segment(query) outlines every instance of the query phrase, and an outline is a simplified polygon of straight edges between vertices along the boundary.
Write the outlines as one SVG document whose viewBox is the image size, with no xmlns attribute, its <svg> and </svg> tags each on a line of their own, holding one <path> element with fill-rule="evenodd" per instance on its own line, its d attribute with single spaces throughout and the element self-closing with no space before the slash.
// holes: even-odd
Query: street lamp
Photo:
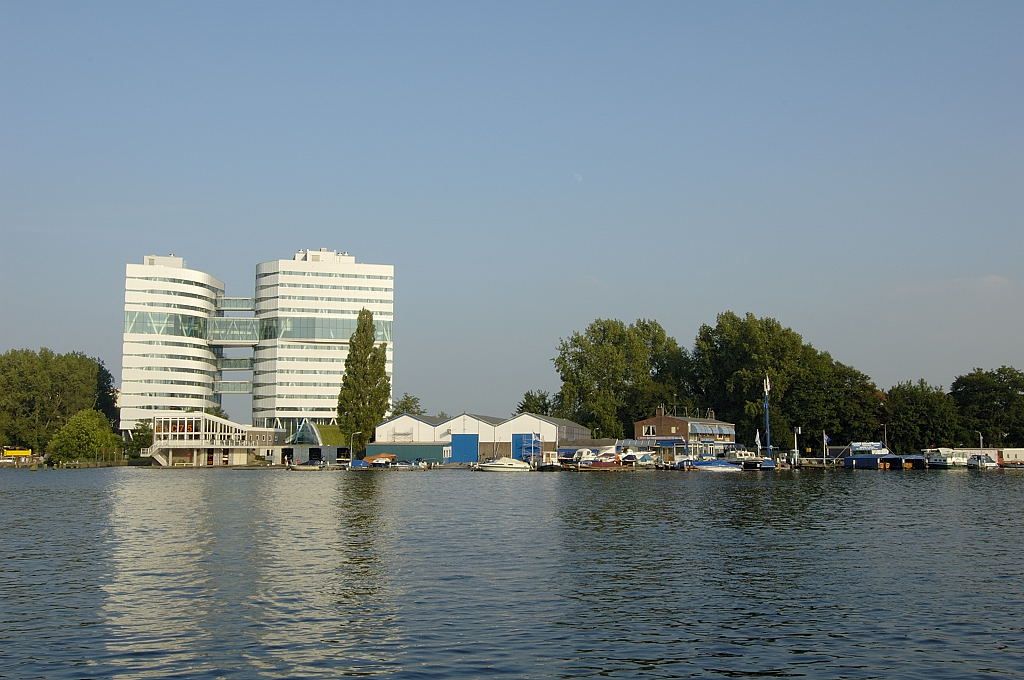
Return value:
<svg viewBox="0 0 1024 680">
<path fill-rule="evenodd" d="M 354 458 L 353 445 L 354 435 L 362 434 L 361 430 L 350 434 L 349 459 L 349 467 L 351 467 Z"/>
<path fill-rule="evenodd" d="M 979 431 L 975 431 L 979 436 L 979 455 L 983 454 L 983 436 L 981 432 Z"/>
</svg>

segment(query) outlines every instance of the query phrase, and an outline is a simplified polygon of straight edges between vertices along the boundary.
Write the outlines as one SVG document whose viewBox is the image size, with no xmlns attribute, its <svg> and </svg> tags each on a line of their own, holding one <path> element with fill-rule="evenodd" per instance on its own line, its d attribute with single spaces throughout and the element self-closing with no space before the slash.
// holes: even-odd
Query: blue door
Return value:
<svg viewBox="0 0 1024 680">
<path fill-rule="evenodd" d="M 452 437 L 452 444 L 451 448 L 452 454 L 450 462 L 457 463 L 474 463 L 478 462 L 479 439 L 479 434 L 454 434 Z"/>
<path fill-rule="evenodd" d="M 539 435 L 531 432 L 526 434 L 512 434 L 512 457 L 519 460 L 533 460 L 535 456 L 538 460 L 541 456 L 541 441 Z"/>
</svg>

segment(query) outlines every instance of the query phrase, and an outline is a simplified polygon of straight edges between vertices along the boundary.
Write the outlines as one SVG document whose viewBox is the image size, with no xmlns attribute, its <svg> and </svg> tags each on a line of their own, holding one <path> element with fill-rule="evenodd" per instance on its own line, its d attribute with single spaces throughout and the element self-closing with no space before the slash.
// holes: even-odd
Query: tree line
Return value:
<svg viewBox="0 0 1024 680">
<path fill-rule="evenodd" d="M 36 453 L 48 453 L 53 460 L 64 458 L 95 458 L 122 452 L 121 440 L 114 432 L 118 416 L 113 378 L 100 360 L 78 352 L 59 354 L 47 348 L 38 350 L 16 349 L 0 354 L 0 445 L 29 447 Z"/>
<path fill-rule="evenodd" d="M 567 418 L 591 428 L 599 437 L 632 437 L 634 422 L 651 416 L 660 404 L 680 414 L 708 416 L 736 424 L 738 442 L 753 442 L 756 430 L 763 428 L 763 380 L 767 374 L 772 384 L 769 417 L 775 441 L 787 441 L 797 426 L 803 429 L 802 446 L 820 448 L 823 432 L 835 443 L 886 438 L 891 449 L 903 452 L 941 446 L 962 446 L 979 443 L 979 435 L 990 446 L 1024 446 L 1024 372 L 1007 366 L 989 370 L 978 368 L 955 379 L 948 391 L 922 380 L 903 382 L 883 391 L 865 374 L 805 342 L 799 333 L 772 318 L 726 312 L 719 315 L 714 326 L 702 324 L 691 348 L 682 347 L 657 321 L 641 319 L 631 324 L 612 319 L 600 319 L 560 340 L 553 362 L 562 385 L 556 393 L 533 389 L 525 393 L 515 412 L 532 412 Z"/>
</svg>

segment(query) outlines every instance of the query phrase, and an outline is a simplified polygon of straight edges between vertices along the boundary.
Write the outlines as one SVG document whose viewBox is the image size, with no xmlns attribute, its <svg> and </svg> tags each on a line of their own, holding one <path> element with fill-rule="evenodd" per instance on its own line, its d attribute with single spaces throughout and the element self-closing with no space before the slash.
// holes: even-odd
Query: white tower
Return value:
<svg viewBox="0 0 1024 680">
<path fill-rule="evenodd" d="M 260 339 L 256 348 L 253 376 L 253 424 L 290 430 L 305 417 L 316 423 L 331 423 L 336 419 L 337 402 L 351 335 L 355 332 L 359 311 L 365 308 L 373 313 L 377 343 L 387 343 L 386 373 L 391 377 L 393 365 L 392 329 L 394 314 L 394 266 L 358 263 L 349 253 L 321 249 L 300 251 L 290 260 L 276 260 L 258 264 L 256 278 L 256 313 L 260 329 Z"/>
<path fill-rule="evenodd" d="M 149 419 L 156 410 L 200 410 L 220 404 L 213 386 L 218 377 L 217 357 L 207 338 L 208 320 L 216 314 L 217 300 L 224 294 L 224 284 L 206 273 L 186 268 L 180 256 L 145 256 L 143 264 L 127 264 L 125 284 L 122 377 L 119 404 L 122 430 L 131 430 L 138 421 Z"/>
</svg>

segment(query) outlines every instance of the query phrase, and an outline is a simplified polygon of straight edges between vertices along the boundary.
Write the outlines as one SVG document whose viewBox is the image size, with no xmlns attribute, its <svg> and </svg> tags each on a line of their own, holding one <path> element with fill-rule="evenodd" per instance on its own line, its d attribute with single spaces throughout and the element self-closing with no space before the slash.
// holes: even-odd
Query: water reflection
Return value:
<svg viewBox="0 0 1024 680">
<path fill-rule="evenodd" d="M 350 674 L 407 677 L 581 677 L 585 676 L 726 677 L 757 675 L 828 677 L 964 677 L 983 673 L 1007 678 L 1024 667 L 1024 593 L 1013 587 L 1024 530 L 1018 523 L 999 521 L 1002 509 L 1019 506 L 1024 475 L 810 472 L 722 477 L 698 473 L 495 475 L 434 471 L 427 473 L 289 473 L 278 471 L 85 470 L 50 473 L 0 472 L 0 501 L 46 523 L 12 523 L 0 537 L 8 579 L 1 584 L 0 626 L 22 632 L 24 644 L 0 646 L 0 677 L 333 677 Z"/>
<path fill-rule="evenodd" d="M 192 652 L 198 646 L 207 646 L 216 639 L 208 624 L 212 608 L 219 606 L 211 590 L 217 546 L 214 530 L 218 526 L 209 503 L 210 495 L 216 495 L 210 476 L 188 471 L 174 471 L 159 475 L 145 475 L 133 470 L 123 470 L 113 490 L 113 502 L 108 519 L 111 539 L 106 557 L 112 570 L 100 586 L 104 594 L 101 609 L 107 630 L 103 660 L 117 671 L 135 674 L 160 671 L 151 667 L 154 659 L 169 667 L 190 662 L 201 672 L 213 670 L 207 659 L 192 660 Z"/>
<path fill-rule="evenodd" d="M 96 655 L 105 637 L 102 614 L 96 610 L 102 596 L 100 586 L 110 578 L 110 565 L 104 557 L 113 539 L 107 520 L 111 511 L 111 479 L 100 471 L 41 470 L 37 471 L 0 469 L 0 506 L 5 510 L 5 522 L 0 538 L 3 573 L 0 583 L 0 630 L 4 631 L 5 642 L 0 646 L 0 677 L 77 677 L 103 674 Z"/>
</svg>

